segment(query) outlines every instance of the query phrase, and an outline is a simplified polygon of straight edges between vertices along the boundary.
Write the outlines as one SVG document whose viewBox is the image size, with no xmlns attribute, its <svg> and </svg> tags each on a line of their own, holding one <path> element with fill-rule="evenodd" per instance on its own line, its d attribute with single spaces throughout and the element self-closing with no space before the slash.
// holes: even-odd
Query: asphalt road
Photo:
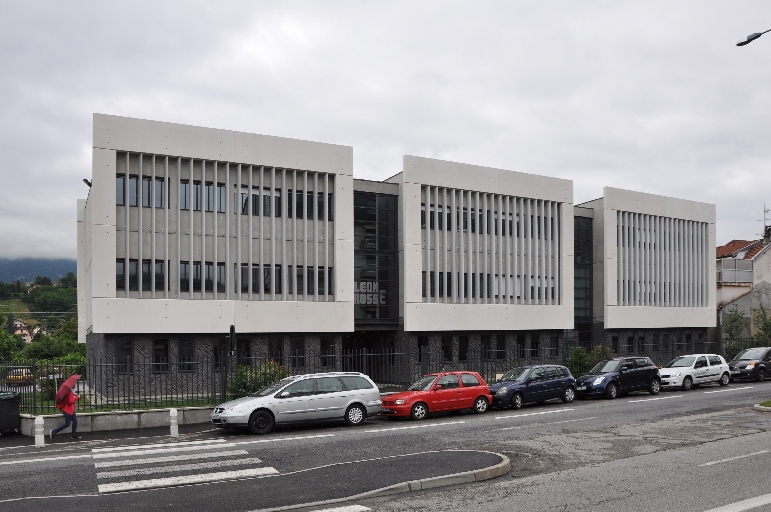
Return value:
<svg viewBox="0 0 771 512">
<path fill-rule="evenodd" d="M 642 392 L 612 401 L 594 400 L 527 406 L 519 411 L 491 411 L 483 415 L 468 413 L 436 415 L 423 422 L 373 418 L 357 429 L 331 424 L 281 428 L 266 436 L 222 432 L 205 426 L 184 428 L 179 440 L 172 441 L 163 430 L 85 434 L 81 442 L 70 442 L 67 436 L 42 449 L 34 449 L 31 438 L 0 438 L 0 510 L 38 510 L 45 508 L 82 511 L 111 509 L 144 510 L 254 510 L 348 496 L 400 482 L 487 467 L 501 460 L 489 452 L 508 455 L 514 467 L 509 475 L 485 482 L 350 504 L 374 510 L 511 510 L 513 502 L 527 510 L 704 510 L 771 492 L 767 468 L 771 452 L 705 466 L 699 464 L 771 449 L 771 414 L 752 411 L 751 405 L 771 397 L 769 383 L 736 383 L 724 388 L 708 385 L 685 393 L 668 391 L 654 397 Z"/>
</svg>

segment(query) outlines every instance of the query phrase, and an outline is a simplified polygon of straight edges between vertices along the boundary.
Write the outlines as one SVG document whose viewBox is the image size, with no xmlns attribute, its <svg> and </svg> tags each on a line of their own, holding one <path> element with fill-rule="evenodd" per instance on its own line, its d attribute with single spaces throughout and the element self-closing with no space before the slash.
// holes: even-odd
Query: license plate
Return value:
<svg viewBox="0 0 771 512">
<path fill-rule="evenodd" d="M 740 372 L 741 371 L 733 370 L 732 369 L 731 374 L 739 374 Z"/>
<path fill-rule="evenodd" d="M 578 385 L 577 390 L 581 391 L 586 390 L 586 386 L 579 386 Z"/>
<path fill-rule="evenodd" d="M 382 412 L 389 412 L 392 410 L 389 408 L 382 408 Z"/>
</svg>

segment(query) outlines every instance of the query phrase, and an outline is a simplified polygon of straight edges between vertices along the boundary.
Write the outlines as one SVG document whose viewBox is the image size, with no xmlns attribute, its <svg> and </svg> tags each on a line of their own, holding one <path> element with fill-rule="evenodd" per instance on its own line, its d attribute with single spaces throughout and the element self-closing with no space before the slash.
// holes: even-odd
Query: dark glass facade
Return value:
<svg viewBox="0 0 771 512">
<path fill-rule="evenodd" d="M 397 217 L 398 196 L 393 195 L 356 191 L 354 195 L 354 283 L 355 323 L 360 324 L 398 324 L 398 303 L 399 299 L 398 282 Z"/>
<path fill-rule="evenodd" d="M 577 335 L 579 345 L 591 349 L 592 317 L 592 264 L 593 260 L 592 225 L 593 219 L 584 217 L 574 217 L 574 329 Z"/>
</svg>

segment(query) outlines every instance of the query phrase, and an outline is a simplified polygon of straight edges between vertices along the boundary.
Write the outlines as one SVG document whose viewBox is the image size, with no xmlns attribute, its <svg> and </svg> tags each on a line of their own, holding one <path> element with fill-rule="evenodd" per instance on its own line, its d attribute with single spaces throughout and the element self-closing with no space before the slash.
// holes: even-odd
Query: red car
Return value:
<svg viewBox="0 0 771 512">
<path fill-rule="evenodd" d="M 439 373 L 426 375 L 412 384 L 406 391 L 386 396 L 382 401 L 382 407 L 381 414 L 386 416 L 401 417 L 409 416 L 414 420 L 421 420 L 426 418 L 429 412 L 469 409 L 481 414 L 487 411 L 489 405 L 493 400 L 485 380 L 477 373 L 468 371 L 456 371 Z"/>
</svg>

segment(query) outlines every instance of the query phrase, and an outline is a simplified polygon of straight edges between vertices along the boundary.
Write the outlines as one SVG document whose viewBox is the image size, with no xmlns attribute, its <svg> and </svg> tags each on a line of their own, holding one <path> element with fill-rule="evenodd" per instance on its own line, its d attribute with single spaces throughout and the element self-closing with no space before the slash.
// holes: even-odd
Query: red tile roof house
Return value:
<svg viewBox="0 0 771 512">
<path fill-rule="evenodd" d="M 767 226 L 762 239 L 752 240 L 733 240 L 726 244 L 716 248 L 717 294 L 717 332 L 720 333 L 723 317 L 728 310 L 735 306 L 744 314 L 746 321 L 745 336 L 752 336 L 751 311 L 759 308 L 761 304 L 767 309 L 771 311 L 771 240 L 771 226 Z"/>
</svg>

